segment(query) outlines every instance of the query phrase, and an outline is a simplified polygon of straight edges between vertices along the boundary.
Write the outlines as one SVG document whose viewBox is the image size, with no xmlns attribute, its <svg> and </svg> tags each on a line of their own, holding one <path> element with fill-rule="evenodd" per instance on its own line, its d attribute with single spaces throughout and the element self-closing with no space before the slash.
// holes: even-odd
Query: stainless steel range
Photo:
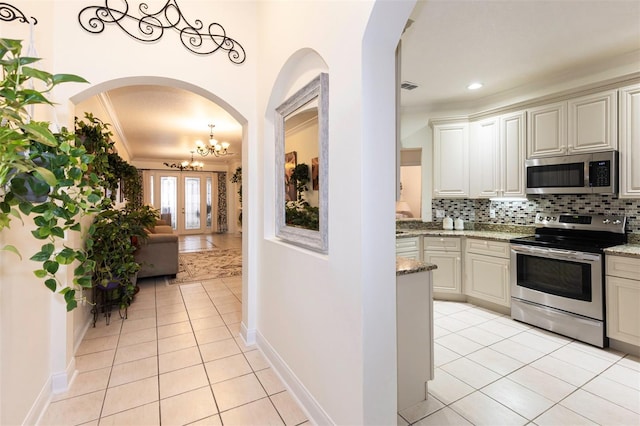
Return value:
<svg viewBox="0 0 640 426">
<path fill-rule="evenodd" d="M 566 214 L 548 214 L 538 213 L 535 220 L 536 230 L 534 236 L 511 239 L 511 315 L 514 319 L 600 347 L 608 346 L 605 324 L 604 248 L 626 243 L 626 218 L 622 216 L 582 215 Z"/>
</svg>

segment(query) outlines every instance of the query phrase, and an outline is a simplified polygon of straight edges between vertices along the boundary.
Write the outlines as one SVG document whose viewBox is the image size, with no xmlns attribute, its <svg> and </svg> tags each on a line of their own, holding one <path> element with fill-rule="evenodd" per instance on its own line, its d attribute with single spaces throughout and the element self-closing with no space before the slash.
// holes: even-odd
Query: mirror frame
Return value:
<svg viewBox="0 0 640 426">
<path fill-rule="evenodd" d="M 328 73 L 321 73 L 276 108 L 275 121 L 275 168 L 276 198 L 275 202 L 276 214 L 276 237 L 286 242 L 319 252 L 328 253 L 328 96 Z M 319 231 L 297 227 L 288 226 L 285 221 L 285 183 L 283 178 L 285 165 L 285 118 L 315 98 L 318 98 L 318 148 L 319 160 Z"/>
</svg>

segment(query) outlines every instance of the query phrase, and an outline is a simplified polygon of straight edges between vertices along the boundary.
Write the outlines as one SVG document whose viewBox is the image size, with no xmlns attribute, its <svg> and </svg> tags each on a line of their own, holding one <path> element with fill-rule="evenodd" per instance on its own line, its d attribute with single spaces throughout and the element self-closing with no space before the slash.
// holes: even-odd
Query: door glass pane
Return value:
<svg viewBox="0 0 640 426">
<path fill-rule="evenodd" d="M 177 177 L 165 176 L 160 176 L 161 192 L 161 214 L 171 214 L 171 225 L 173 229 L 176 229 L 177 208 Z"/>
<path fill-rule="evenodd" d="M 206 182 L 206 209 L 207 213 L 206 218 L 206 227 L 211 229 L 212 223 L 212 181 L 211 177 L 207 177 Z"/>
<path fill-rule="evenodd" d="M 185 177 L 185 229 L 189 230 L 200 229 L 200 178 Z"/>
</svg>

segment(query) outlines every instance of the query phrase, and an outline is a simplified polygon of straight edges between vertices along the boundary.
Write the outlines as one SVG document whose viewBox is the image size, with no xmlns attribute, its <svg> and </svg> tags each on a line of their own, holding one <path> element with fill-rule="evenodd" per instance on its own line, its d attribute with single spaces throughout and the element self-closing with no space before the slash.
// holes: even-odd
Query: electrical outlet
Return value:
<svg viewBox="0 0 640 426">
<path fill-rule="evenodd" d="M 496 218 L 496 210 L 494 208 L 490 208 L 490 218 Z"/>
<path fill-rule="evenodd" d="M 444 210 L 442 209 L 436 209 L 436 218 L 444 218 L 445 214 Z"/>
</svg>

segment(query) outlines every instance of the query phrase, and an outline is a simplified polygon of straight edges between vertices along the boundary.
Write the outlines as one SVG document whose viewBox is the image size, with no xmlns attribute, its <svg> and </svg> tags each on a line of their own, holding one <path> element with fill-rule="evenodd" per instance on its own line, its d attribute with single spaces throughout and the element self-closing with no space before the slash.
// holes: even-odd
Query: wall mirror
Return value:
<svg viewBox="0 0 640 426">
<path fill-rule="evenodd" d="M 275 125 L 276 137 L 276 236 L 283 240 L 306 248 L 324 253 L 328 252 L 328 225 L 327 221 L 328 179 L 328 74 L 322 73 L 295 93 L 276 109 Z"/>
</svg>

